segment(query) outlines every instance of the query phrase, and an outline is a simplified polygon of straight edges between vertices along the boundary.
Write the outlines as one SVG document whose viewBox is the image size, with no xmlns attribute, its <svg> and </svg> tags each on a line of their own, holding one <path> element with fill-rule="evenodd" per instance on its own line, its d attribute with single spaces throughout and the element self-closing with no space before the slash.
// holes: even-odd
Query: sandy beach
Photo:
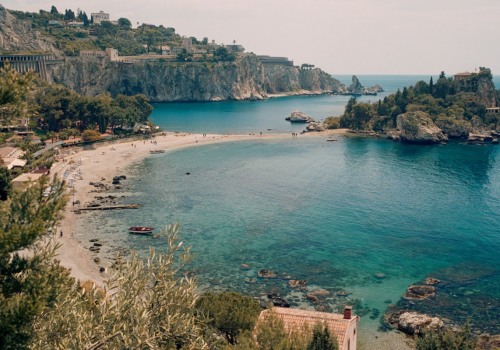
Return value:
<svg viewBox="0 0 500 350">
<path fill-rule="evenodd" d="M 91 191 L 95 188 L 89 182 L 102 182 L 110 184 L 113 177 L 125 172 L 126 167 L 151 155 L 150 150 L 163 150 L 167 152 L 186 147 L 199 146 L 216 143 L 250 140 L 267 140 L 292 138 L 291 134 L 277 134 L 225 135 L 198 134 L 166 132 L 151 139 L 145 140 L 139 138 L 135 140 L 129 139 L 100 144 L 93 149 L 85 150 L 81 147 L 70 147 L 62 150 L 61 155 L 64 159 L 55 163 L 52 169 L 52 173 L 67 180 L 73 179 L 74 186 L 67 191 L 69 199 L 57 231 L 57 238 L 61 246 L 58 252 L 58 257 L 62 265 L 70 269 L 72 277 L 82 281 L 89 280 L 102 284 L 107 277 L 106 273 L 99 272 L 100 267 L 108 267 L 110 263 L 105 261 L 94 262 L 92 255 L 88 248 L 92 243 L 79 240 L 74 234 L 77 216 L 73 210 L 73 201 L 79 201 L 81 206 L 92 201 L 96 195 L 103 195 Z M 331 135 L 340 135 L 346 132 L 342 129 L 315 133 L 309 133 L 297 136 L 301 138 L 308 137 L 323 137 L 327 138 Z"/>
</svg>

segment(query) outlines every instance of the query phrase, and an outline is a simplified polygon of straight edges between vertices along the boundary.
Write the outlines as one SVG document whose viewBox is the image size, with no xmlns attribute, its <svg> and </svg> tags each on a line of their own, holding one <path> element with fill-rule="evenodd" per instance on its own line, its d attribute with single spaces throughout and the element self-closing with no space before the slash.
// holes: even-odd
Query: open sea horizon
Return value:
<svg viewBox="0 0 500 350">
<path fill-rule="evenodd" d="M 250 295 L 264 297 L 269 293 L 276 293 L 287 299 L 294 307 L 318 307 L 305 296 L 314 290 L 323 289 L 330 293 L 319 301 L 323 310 L 337 311 L 347 304 L 353 304 L 357 313 L 362 316 L 360 327 L 368 332 L 378 331 L 380 318 L 391 307 L 411 309 L 446 318 L 457 324 L 463 323 L 469 316 L 474 330 L 500 335 L 500 147 L 493 145 L 469 145 L 459 142 L 430 146 L 405 145 L 382 139 L 338 137 L 339 142 L 327 142 L 325 137 L 303 138 L 300 134 L 297 138 L 233 142 L 188 148 L 151 156 L 129 167 L 124 190 L 130 194 L 125 201 L 143 204 L 139 210 L 123 212 L 103 212 L 81 216 L 80 235 L 97 232 L 111 248 L 127 247 L 145 254 L 150 245 L 162 250 L 164 242 L 159 238 L 129 235 L 126 228 L 139 225 L 162 228 L 167 224 L 181 222 L 181 240 L 193 250 L 194 258 L 189 267 L 200 287 L 212 290 L 236 290 Z M 263 101 L 155 104 L 152 121 L 166 130 L 202 133 L 249 133 L 300 132 L 303 127 L 288 123 L 283 119 L 292 111 L 298 109 L 318 119 L 341 114 L 349 96 L 286 96 Z M 362 96 L 360 100 L 373 101 L 430 76 L 359 76 L 361 83 L 367 87 L 379 83 L 387 92 L 378 96 Z M 439 278 L 436 297 L 426 301 L 408 303 L 401 298 L 410 285 L 419 283 L 427 277 Z M 305 289 L 292 289 L 287 282 L 289 277 L 308 281 Z M 270 269 L 279 276 L 275 279 L 262 279 L 257 276 L 259 269 Z"/>
</svg>

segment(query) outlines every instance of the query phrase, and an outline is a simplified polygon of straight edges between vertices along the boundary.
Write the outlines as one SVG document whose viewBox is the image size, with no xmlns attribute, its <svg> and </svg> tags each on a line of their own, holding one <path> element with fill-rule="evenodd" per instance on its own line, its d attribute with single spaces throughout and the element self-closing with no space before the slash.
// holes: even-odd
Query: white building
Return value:
<svg viewBox="0 0 500 350">
<path fill-rule="evenodd" d="M 95 24 L 99 24 L 104 21 L 109 21 L 110 17 L 110 15 L 109 14 L 102 11 L 102 10 L 98 13 L 91 13 L 91 15 L 93 19 L 93 23 Z"/>
</svg>

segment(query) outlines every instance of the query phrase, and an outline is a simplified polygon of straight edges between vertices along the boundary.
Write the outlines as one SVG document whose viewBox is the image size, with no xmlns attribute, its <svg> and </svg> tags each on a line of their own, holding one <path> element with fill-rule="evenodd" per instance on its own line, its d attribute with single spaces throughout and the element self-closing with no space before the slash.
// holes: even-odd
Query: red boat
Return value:
<svg viewBox="0 0 500 350">
<path fill-rule="evenodd" d="M 148 234 L 152 233 L 155 228 L 153 227 L 148 227 L 139 226 L 135 227 L 130 227 L 129 229 L 129 233 L 140 234 Z"/>
</svg>

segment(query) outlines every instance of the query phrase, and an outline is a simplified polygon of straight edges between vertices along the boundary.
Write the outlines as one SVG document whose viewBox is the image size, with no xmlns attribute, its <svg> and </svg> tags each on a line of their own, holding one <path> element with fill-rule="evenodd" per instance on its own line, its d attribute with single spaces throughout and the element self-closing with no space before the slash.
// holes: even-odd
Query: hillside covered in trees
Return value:
<svg viewBox="0 0 500 350">
<path fill-rule="evenodd" d="M 481 133 L 500 129 L 500 114 L 496 108 L 499 104 L 499 93 L 495 89 L 492 79 L 492 75 L 489 69 L 481 67 L 478 73 L 458 74 L 453 77 L 447 77 L 443 71 L 435 83 L 431 77 L 429 82 L 420 81 L 416 84 L 384 98 L 376 103 L 358 103 L 354 97 L 350 99 L 342 116 L 328 118 L 324 123 L 330 128 L 349 128 L 355 130 L 367 130 L 379 133 L 385 133 L 398 127 L 398 116 L 414 112 L 424 112 L 417 115 L 429 117 L 435 125 L 449 138 L 466 138 L 473 133 Z"/>
</svg>

